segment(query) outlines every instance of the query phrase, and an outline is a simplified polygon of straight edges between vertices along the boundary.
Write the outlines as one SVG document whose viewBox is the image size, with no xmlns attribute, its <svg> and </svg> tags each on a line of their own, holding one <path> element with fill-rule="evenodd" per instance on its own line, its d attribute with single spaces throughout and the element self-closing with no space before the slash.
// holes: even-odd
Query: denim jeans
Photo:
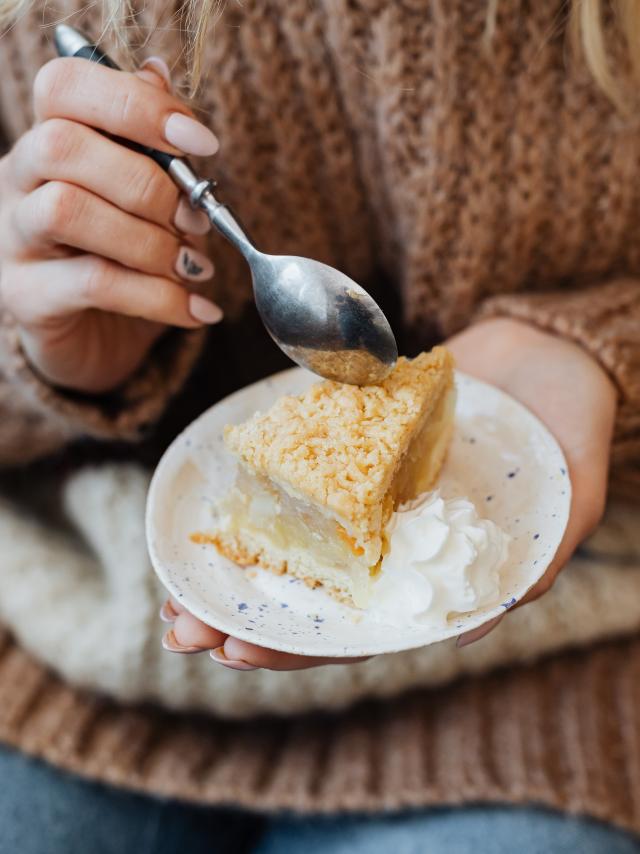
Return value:
<svg viewBox="0 0 640 854">
<path fill-rule="evenodd" d="M 384 815 L 322 818 L 268 817 L 239 811 L 204 808 L 141 796 L 86 782 L 0 747 L 0 854 L 208 854 L 368 854 L 568 854 L 629 854 L 640 851 L 640 842 L 629 834 L 596 822 L 529 807 L 473 806 Z"/>
</svg>

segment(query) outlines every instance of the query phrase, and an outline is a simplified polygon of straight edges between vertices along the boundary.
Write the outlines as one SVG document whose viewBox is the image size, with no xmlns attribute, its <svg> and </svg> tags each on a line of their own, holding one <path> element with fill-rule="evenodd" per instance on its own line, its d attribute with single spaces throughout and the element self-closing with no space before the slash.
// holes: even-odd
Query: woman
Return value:
<svg viewBox="0 0 640 854">
<path fill-rule="evenodd" d="M 638 625 L 636 611 L 624 612 L 628 596 L 594 620 L 587 635 L 572 622 L 564 634 L 534 620 L 510 614 L 486 648 L 495 652 L 467 657 L 448 647 L 338 668 L 308 669 L 327 662 L 277 653 L 229 638 L 166 602 L 161 617 L 171 622 L 164 648 L 176 653 L 210 652 L 220 671 L 209 660 L 172 661 L 151 651 L 155 594 L 140 553 L 142 513 L 120 512 L 120 505 L 139 508 L 145 485 L 133 467 L 84 468 L 90 459 L 154 459 L 173 432 L 203 407 L 278 363 L 265 339 L 256 333 L 246 272 L 233 250 L 205 234 L 208 225 L 179 199 L 174 185 L 155 164 L 99 132 L 193 157 L 202 173 L 214 153 L 222 192 L 247 223 L 260 245 L 311 256 L 339 267 L 372 290 L 403 331 L 403 350 L 412 351 L 446 338 L 460 367 L 505 389 L 541 416 L 565 449 L 575 493 L 568 530 L 552 566 L 528 601 L 549 589 L 577 546 L 598 523 L 604 507 L 610 467 L 614 484 L 632 493 L 637 490 L 640 457 L 640 227 L 635 171 L 640 153 L 640 132 L 631 116 L 636 32 L 634 6 L 621 1 L 618 19 L 601 15 L 600 3 L 576 1 L 567 23 L 563 2 L 537 3 L 534 9 L 515 1 L 252 3 L 190 10 L 189 31 L 196 30 L 185 55 L 172 12 L 153 3 L 134 11 L 146 57 L 137 72 L 123 73 L 77 60 L 51 59 L 50 30 L 40 27 L 43 13 L 82 28 L 96 38 L 102 33 L 101 9 L 79 7 L 71 0 L 54 12 L 28 5 L 2 40 L 1 116 L 9 151 L 0 163 L 0 286 L 3 303 L 0 455 L 7 470 L 6 532 L 13 532 L 0 615 L 27 648 L 76 683 L 127 700 L 153 699 L 176 709 L 199 709 L 240 717 L 345 706 L 362 696 L 389 696 L 404 689 Z M 450 775 L 459 754 L 438 762 L 428 778 L 394 802 L 390 765 L 383 761 L 376 772 L 378 799 L 366 800 L 355 781 L 331 806 L 336 809 L 536 798 L 556 807 L 568 806 L 639 829 L 632 804 L 623 812 L 601 781 L 616 777 L 604 760 L 597 788 L 545 762 L 560 749 L 543 721 L 535 725 L 543 749 L 523 760 L 527 785 L 500 767 L 499 748 L 515 720 L 484 697 L 480 721 L 458 719 L 459 737 L 479 743 L 479 780 L 466 783 Z M 70 733 L 73 757 L 58 762 L 98 777 L 159 790 L 150 783 L 157 744 L 170 743 L 165 792 L 203 799 L 198 773 L 173 740 L 181 723 L 141 716 L 144 737 L 125 746 L 139 752 L 135 773 L 114 756 L 97 771 L 95 730 L 122 735 L 122 714 L 69 691 L 76 725 L 60 710 L 59 727 Z M 36 806 L 38 774 L 49 773 L 63 804 L 80 803 L 65 813 L 66 852 L 84 802 L 66 794 L 70 785 L 55 774 L 26 767 L 25 791 Z M 29 748 L 33 687 L 12 679 L 6 686 L 19 710 L 11 742 Z M 261 801 L 259 775 L 221 799 L 243 805 L 296 805 L 276 795 Z M 292 758 L 260 749 L 282 791 L 292 785 Z M 67 520 L 77 527 L 75 539 L 52 539 L 61 477 Z M 191 107 L 174 93 L 185 67 L 204 72 Z M 328 802 L 317 796 L 330 769 L 317 766 L 302 803 L 309 812 Z M 388 762 L 416 753 L 415 734 L 403 723 Z M 36 521 L 19 514 L 17 502 L 26 498 L 33 517 L 35 485 L 53 499 Z M 514 689 L 511 708 L 530 708 L 545 672 L 534 675 L 529 688 Z M 356 738 L 350 757 L 341 756 L 337 777 L 349 780 L 349 770 L 367 750 Z M 561 748 L 571 766 L 584 761 L 584 750 L 566 737 Z M 433 813 L 412 826 L 420 842 L 436 831 Z M 534 621 L 517 651 L 508 623 Z M 184 723 L 187 742 L 194 748 L 212 737 Z M 635 842 L 605 830 L 607 851 Z M 466 646 L 496 626 L 490 623 L 458 641 Z M 49 736 L 30 749 L 54 759 Z M 298 748 L 290 748 L 299 762 L 309 749 L 305 728 Z M 135 814 L 148 816 L 158 805 L 136 801 Z M 286 726 L 280 721 L 242 730 L 250 734 Z M 90 564 L 77 542 L 82 539 L 99 557 Z M 270 829 L 261 845 L 286 845 Z M 395 729 L 390 717 L 378 735 L 388 741 Z M 337 850 L 325 826 L 321 850 Z M 296 723 L 287 724 L 286 742 L 295 746 Z M 169 811 L 175 822 L 191 820 L 176 806 Z M 392 835 L 408 832 L 406 822 L 392 822 Z M 230 765 L 230 779 L 242 778 L 241 764 Z M 570 733 L 585 710 L 572 709 Z M 567 30 L 573 30 L 573 52 L 567 60 Z M 549 818 L 531 819 L 541 835 Z M 631 755 L 623 732 L 618 753 Z M 21 760 L 5 757 L 9 774 Z M 133 833 L 119 847 L 139 845 Z M 506 845 L 515 832 L 502 824 Z M 187 792 L 172 784 L 183 774 Z M 120 795 L 99 795 L 113 805 Z"/>
</svg>

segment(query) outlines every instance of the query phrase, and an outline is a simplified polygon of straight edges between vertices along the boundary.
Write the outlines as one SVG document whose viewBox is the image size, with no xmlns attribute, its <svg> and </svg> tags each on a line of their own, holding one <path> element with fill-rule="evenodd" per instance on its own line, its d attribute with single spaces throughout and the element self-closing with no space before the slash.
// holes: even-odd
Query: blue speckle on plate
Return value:
<svg viewBox="0 0 640 854">
<path fill-rule="evenodd" d="M 249 608 L 248 607 L 247 603 L 243 602 L 237 605 L 237 609 L 240 611 L 245 611 Z"/>
<path fill-rule="evenodd" d="M 541 534 L 537 533 L 535 535 L 534 533 L 533 539 L 535 540 L 539 539 L 540 535 Z"/>
</svg>

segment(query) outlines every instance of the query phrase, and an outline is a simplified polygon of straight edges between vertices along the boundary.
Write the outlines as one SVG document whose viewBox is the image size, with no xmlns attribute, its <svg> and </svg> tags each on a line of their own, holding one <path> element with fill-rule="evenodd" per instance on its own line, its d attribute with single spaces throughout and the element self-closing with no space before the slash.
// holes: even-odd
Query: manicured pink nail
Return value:
<svg viewBox="0 0 640 854">
<path fill-rule="evenodd" d="M 152 56 L 144 60 L 141 66 L 141 70 L 151 70 L 163 79 L 167 85 L 169 91 L 172 91 L 171 72 L 166 62 L 160 57 L 156 56 Z"/>
<path fill-rule="evenodd" d="M 187 654 L 192 654 L 204 652 L 203 648 L 195 646 L 184 646 L 178 642 L 175 636 L 174 630 L 170 629 L 164 636 L 162 640 L 162 645 L 165 650 L 176 653 Z"/>
<path fill-rule="evenodd" d="M 173 623 L 178 616 L 178 612 L 176 612 L 170 600 L 167 600 L 163 605 L 159 613 L 160 620 L 166 623 Z"/>
<path fill-rule="evenodd" d="M 459 636 L 456 641 L 456 646 L 459 648 L 466 646 L 479 640 L 484 637 L 494 629 L 500 622 L 504 618 L 505 614 L 501 614 L 473 630 L 464 633 Z"/>
<path fill-rule="evenodd" d="M 201 156 L 210 156 L 216 153 L 219 147 L 219 143 L 215 135 L 206 127 L 194 119 L 181 113 L 172 113 L 166 121 L 164 132 L 166 140 L 172 145 L 186 154 Z"/>
<path fill-rule="evenodd" d="M 223 645 L 210 651 L 210 657 L 217 663 L 234 670 L 245 671 L 257 670 L 259 668 L 244 661 L 228 659 L 225 654 Z"/>
<path fill-rule="evenodd" d="M 203 211 L 195 210 L 192 208 L 186 198 L 182 197 L 179 202 L 174 219 L 174 224 L 177 229 L 187 234 L 200 235 L 204 235 L 210 230 L 211 226 L 209 219 Z"/>
<path fill-rule="evenodd" d="M 198 294 L 191 294 L 189 297 L 189 311 L 193 318 L 201 323 L 210 324 L 216 324 L 223 318 L 223 312 L 217 305 Z"/>
<path fill-rule="evenodd" d="M 210 280 L 214 273 L 214 267 L 212 262 L 202 253 L 189 246 L 184 245 L 179 248 L 178 256 L 175 265 L 175 270 L 177 274 L 183 278 L 198 282 Z"/>
</svg>

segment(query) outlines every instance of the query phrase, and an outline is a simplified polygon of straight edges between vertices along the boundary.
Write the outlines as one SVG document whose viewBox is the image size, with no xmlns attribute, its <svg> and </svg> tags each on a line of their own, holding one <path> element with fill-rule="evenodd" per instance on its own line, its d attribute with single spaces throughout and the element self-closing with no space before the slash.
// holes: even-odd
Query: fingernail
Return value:
<svg viewBox="0 0 640 854">
<path fill-rule="evenodd" d="M 166 623 L 173 623 L 177 617 L 178 614 L 173 607 L 170 600 L 167 600 L 163 605 L 159 613 L 160 620 Z"/>
<path fill-rule="evenodd" d="M 195 210 L 192 208 L 186 198 L 182 197 L 179 202 L 174 219 L 174 224 L 177 229 L 187 234 L 200 235 L 206 234 L 210 229 L 211 225 L 209 219 L 203 211 Z"/>
<path fill-rule="evenodd" d="M 459 648 L 466 646 L 479 640 L 484 637 L 496 627 L 504 617 L 506 614 L 502 614 L 485 623 L 477 628 L 464 633 L 459 636 L 456 641 L 456 646 Z"/>
<path fill-rule="evenodd" d="M 234 670 L 245 671 L 257 670 L 259 668 L 244 661 L 228 659 L 225 654 L 223 645 L 210 651 L 210 657 L 217 663 Z"/>
<path fill-rule="evenodd" d="M 199 282 L 211 279 L 214 273 L 214 267 L 212 262 L 202 253 L 189 246 L 183 245 L 179 250 L 175 266 L 176 273 L 183 278 Z"/>
<path fill-rule="evenodd" d="M 202 323 L 209 324 L 216 324 L 223 318 L 223 312 L 219 307 L 210 301 L 198 294 L 191 294 L 189 297 L 189 309 L 190 313 L 194 319 Z"/>
<path fill-rule="evenodd" d="M 172 89 L 171 72 L 166 62 L 160 57 L 156 56 L 152 56 L 144 60 L 140 68 L 142 70 L 146 69 L 151 70 L 163 79 L 167 85 L 170 92 Z"/>
<path fill-rule="evenodd" d="M 165 123 L 165 137 L 168 142 L 185 153 L 198 156 L 210 156 L 216 153 L 219 147 L 219 142 L 214 134 L 202 124 L 190 117 L 180 113 L 172 113 Z"/>
<path fill-rule="evenodd" d="M 176 653 L 187 654 L 201 653 L 205 649 L 195 646 L 184 646 L 178 642 L 175 636 L 174 630 L 170 629 L 164 636 L 162 640 L 162 645 L 165 650 Z"/>
</svg>

